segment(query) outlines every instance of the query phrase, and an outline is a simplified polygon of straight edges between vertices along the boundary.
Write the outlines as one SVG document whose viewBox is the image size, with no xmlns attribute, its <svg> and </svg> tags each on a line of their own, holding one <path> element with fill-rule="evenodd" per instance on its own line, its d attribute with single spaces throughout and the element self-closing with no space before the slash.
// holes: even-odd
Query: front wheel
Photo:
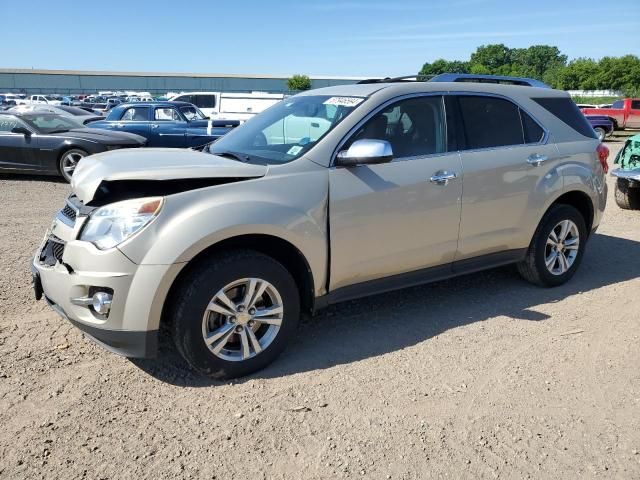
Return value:
<svg viewBox="0 0 640 480">
<path fill-rule="evenodd" d="M 559 204 L 551 207 L 543 217 L 534 235 L 524 260 L 517 264 L 519 272 L 523 278 L 532 283 L 541 286 L 549 287 L 561 285 L 570 279 L 575 273 L 582 259 L 587 239 L 587 230 L 584 218 L 580 212 L 570 205 Z"/>
<path fill-rule="evenodd" d="M 71 182 L 72 176 L 80 160 L 88 155 L 86 151 L 79 149 L 72 149 L 67 151 L 62 154 L 59 160 L 59 170 L 61 174 L 67 182 Z"/>
<path fill-rule="evenodd" d="M 280 354 L 295 333 L 300 313 L 300 296 L 294 280 L 286 268 L 272 258 L 251 250 L 229 251 L 209 257 L 190 271 L 183 280 L 174 299 L 172 312 L 172 335 L 178 351 L 194 369 L 207 376 L 220 379 L 244 376 L 266 367 Z"/>
</svg>

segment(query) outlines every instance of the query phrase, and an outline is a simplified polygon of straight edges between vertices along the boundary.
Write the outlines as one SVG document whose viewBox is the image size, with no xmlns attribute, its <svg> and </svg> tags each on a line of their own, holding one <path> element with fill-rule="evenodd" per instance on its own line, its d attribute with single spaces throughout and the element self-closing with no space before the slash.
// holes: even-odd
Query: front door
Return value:
<svg viewBox="0 0 640 480">
<path fill-rule="evenodd" d="M 442 96 L 416 96 L 391 103 L 384 107 L 359 128 L 345 144 L 344 150 L 355 140 L 364 139 L 386 140 L 391 144 L 394 157 L 390 163 L 349 167 L 332 167 L 330 171 L 329 206 L 331 254 L 330 279 L 330 290 L 367 281 L 437 266 L 448 269 L 456 251 L 460 216 L 460 204 L 462 192 L 461 165 L 459 154 L 447 150 L 444 102 Z"/>
</svg>

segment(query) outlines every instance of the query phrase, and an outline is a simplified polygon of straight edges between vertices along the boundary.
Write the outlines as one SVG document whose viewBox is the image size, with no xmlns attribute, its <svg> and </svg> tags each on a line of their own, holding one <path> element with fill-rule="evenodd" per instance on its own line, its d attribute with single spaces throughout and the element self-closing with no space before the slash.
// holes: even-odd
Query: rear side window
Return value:
<svg viewBox="0 0 640 480">
<path fill-rule="evenodd" d="M 200 108 L 215 108 L 215 96 L 213 95 L 196 95 L 195 98 L 195 105 Z"/>
<path fill-rule="evenodd" d="M 569 98 L 549 97 L 551 98 L 531 98 L 533 100 L 573 129 L 577 132 L 586 137 L 597 139 L 597 135 L 585 117 L 575 103 Z"/>
<path fill-rule="evenodd" d="M 631 103 L 631 109 L 638 110 L 640 110 L 640 100 L 633 100 Z"/>
<path fill-rule="evenodd" d="M 507 100 L 499 98 L 479 96 L 459 96 L 458 100 L 463 121 L 466 143 L 466 149 L 476 149 L 515 145 L 524 144 L 524 134 L 518 106 Z"/>
<path fill-rule="evenodd" d="M 120 120 L 127 121 L 146 121 L 149 119 L 148 114 L 148 107 L 131 107 L 126 110 L 122 116 Z"/>
</svg>

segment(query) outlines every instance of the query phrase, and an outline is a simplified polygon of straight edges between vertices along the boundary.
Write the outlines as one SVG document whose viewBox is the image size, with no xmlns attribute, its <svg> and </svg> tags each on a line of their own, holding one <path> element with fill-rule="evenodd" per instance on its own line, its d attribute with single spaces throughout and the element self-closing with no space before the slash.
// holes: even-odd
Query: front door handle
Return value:
<svg viewBox="0 0 640 480">
<path fill-rule="evenodd" d="M 527 159 L 527 163 L 531 164 L 529 165 L 539 166 L 548 160 L 548 156 L 535 153 L 530 155 Z"/>
<path fill-rule="evenodd" d="M 151 124 L 151 129 L 155 129 L 159 128 L 159 125 L 157 124 Z"/>
<path fill-rule="evenodd" d="M 430 182 L 440 185 L 447 185 L 448 181 L 456 178 L 457 174 L 453 172 L 443 171 L 439 171 L 430 177 Z"/>
</svg>

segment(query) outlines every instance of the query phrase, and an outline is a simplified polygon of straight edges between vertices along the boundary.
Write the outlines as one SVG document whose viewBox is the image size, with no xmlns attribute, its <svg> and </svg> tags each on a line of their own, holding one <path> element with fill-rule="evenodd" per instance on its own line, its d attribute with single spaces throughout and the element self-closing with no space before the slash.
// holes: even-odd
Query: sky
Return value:
<svg viewBox="0 0 640 480">
<path fill-rule="evenodd" d="M 110 0 L 106 2 L 69 0 L 27 0 L 23 2 L 0 0 L 0 68 L 19 68 L 165 72 L 222 73 L 289 75 L 294 74 L 341 76 L 391 76 L 417 73 L 423 64 L 439 58 L 465 60 L 480 44 L 503 43 L 510 47 L 526 47 L 536 44 L 556 45 L 570 58 L 585 57 L 598 58 L 609 55 L 640 54 L 640 0 L 609 0 L 603 3 L 568 0 L 328 0 L 320 1 L 262 0 L 191 0 L 180 2 L 156 0 Z"/>
</svg>

